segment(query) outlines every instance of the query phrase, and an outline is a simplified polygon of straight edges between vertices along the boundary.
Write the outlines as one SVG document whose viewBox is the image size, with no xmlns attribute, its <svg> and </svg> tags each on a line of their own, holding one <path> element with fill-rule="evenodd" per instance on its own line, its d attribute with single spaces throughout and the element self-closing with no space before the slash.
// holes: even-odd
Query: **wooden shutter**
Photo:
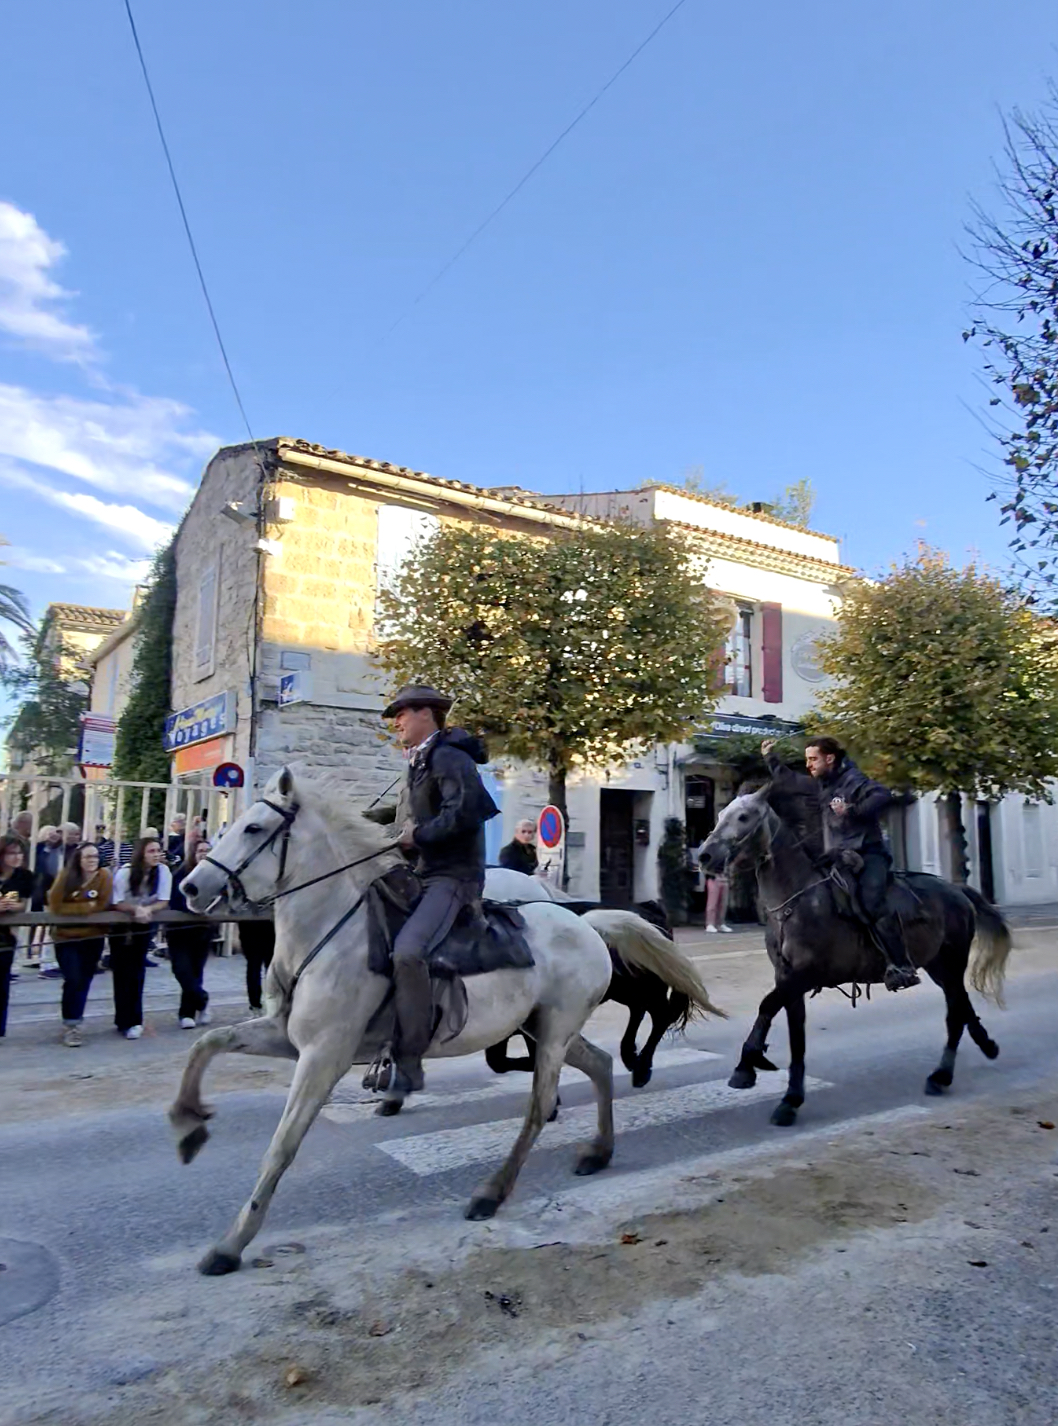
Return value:
<svg viewBox="0 0 1058 1426">
<path fill-rule="evenodd" d="M 782 606 L 778 603 L 763 603 L 761 607 L 762 635 L 762 685 L 763 701 L 770 703 L 782 703 L 783 696 Z"/>
</svg>

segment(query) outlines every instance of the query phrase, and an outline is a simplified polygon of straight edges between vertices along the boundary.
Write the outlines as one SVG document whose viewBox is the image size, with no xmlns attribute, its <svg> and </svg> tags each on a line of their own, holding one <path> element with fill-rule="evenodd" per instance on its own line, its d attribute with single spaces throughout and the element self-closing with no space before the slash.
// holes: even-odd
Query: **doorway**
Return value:
<svg viewBox="0 0 1058 1426">
<path fill-rule="evenodd" d="M 621 908 L 630 906 L 633 900 L 634 868 L 633 792 L 624 790 L 601 789 L 600 794 L 600 900 L 604 906 Z"/>
<path fill-rule="evenodd" d="M 991 805 L 988 801 L 978 801 L 976 805 L 976 821 L 980 887 L 983 895 L 987 901 L 994 904 L 995 900 L 995 881 L 992 838 Z"/>
</svg>

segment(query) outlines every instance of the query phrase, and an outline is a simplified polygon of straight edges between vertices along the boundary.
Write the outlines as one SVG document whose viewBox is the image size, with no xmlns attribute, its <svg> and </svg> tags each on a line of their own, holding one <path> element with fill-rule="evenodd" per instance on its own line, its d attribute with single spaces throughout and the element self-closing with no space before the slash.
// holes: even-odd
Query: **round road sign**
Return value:
<svg viewBox="0 0 1058 1426">
<path fill-rule="evenodd" d="M 244 772 L 241 766 L 234 762 L 226 762 L 217 766 L 213 774 L 213 786 L 220 788 L 241 788 L 244 784 Z"/>
<path fill-rule="evenodd" d="M 554 805 L 548 805 L 542 811 L 538 820 L 537 830 L 538 840 L 545 849 L 550 850 L 556 849 L 562 841 L 564 833 L 562 813 Z"/>
</svg>

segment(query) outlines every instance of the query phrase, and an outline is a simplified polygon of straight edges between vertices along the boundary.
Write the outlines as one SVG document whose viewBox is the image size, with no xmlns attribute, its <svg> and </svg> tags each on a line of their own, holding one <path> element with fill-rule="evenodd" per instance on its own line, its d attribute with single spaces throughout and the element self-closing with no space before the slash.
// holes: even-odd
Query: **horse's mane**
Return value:
<svg viewBox="0 0 1058 1426">
<path fill-rule="evenodd" d="M 295 772 L 295 796 L 299 804 L 310 808 L 319 814 L 331 831 L 336 842 L 349 845 L 354 852 L 372 852 L 394 842 L 386 828 L 363 817 L 361 813 L 367 799 L 351 796 L 348 785 L 335 777 L 311 779 Z M 268 784 L 265 793 L 275 795 L 280 774 L 276 773 Z"/>
</svg>

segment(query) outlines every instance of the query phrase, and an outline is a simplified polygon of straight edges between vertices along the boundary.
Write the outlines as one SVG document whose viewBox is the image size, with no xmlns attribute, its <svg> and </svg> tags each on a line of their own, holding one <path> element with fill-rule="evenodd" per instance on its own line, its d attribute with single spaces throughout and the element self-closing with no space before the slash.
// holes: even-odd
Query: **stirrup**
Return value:
<svg viewBox="0 0 1058 1426">
<path fill-rule="evenodd" d="M 913 965 L 904 966 L 891 963 L 886 968 L 884 983 L 887 990 L 896 992 L 901 989 L 914 987 L 922 982 Z"/>
<path fill-rule="evenodd" d="M 387 1044 L 383 1046 L 375 1060 L 366 1071 L 362 1081 L 362 1088 L 376 1093 L 388 1091 L 393 1083 L 395 1072 L 395 1065 L 392 1054 L 392 1046 Z"/>
</svg>

